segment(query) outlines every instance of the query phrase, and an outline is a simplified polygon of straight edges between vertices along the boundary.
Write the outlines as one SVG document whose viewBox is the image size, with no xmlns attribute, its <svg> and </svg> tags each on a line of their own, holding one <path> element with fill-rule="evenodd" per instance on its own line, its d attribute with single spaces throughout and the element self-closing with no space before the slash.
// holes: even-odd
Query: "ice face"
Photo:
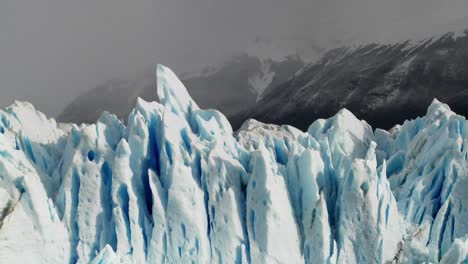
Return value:
<svg viewBox="0 0 468 264">
<path fill-rule="evenodd" d="M 305 133 L 290 126 L 267 125 L 253 120 L 248 121 L 234 134 L 228 120 L 217 110 L 200 110 L 171 70 L 163 66 L 157 67 L 159 103 L 140 100 L 129 116 L 127 126 L 107 112 L 93 125 L 58 125 L 25 103 L 17 103 L 0 114 L 0 257 L 7 263 L 318 263 L 412 263 L 416 262 L 451 263 L 465 261 L 467 257 L 468 213 L 463 202 L 468 201 L 466 163 L 468 156 L 465 145 L 468 129 L 466 120 L 450 111 L 449 107 L 434 100 L 426 116 L 403 124 L 389 131 L 375 130 L 345 109 L 328 120 L 316 120 Z"/>
<path fill-rule="evenodd" d="M 383 131 L 376 131 L 378 142 L 382 142 L 380 152 L 383 159 L 388 159 L 387 173 L 393 193 L 398 202 L 399 210 L 406 223 L 413 225 L 404 244 L 416 255 L 420 253 L 427 255 L 430 261 L 437 262 L 446 253 L 450 250 L 455 239 L 465 237 L 467 228 L 466 221 L 468 214 L 464 204 L 468 197 L 465 191 L 468 185 L 466 174 L 467 156 L 466 143 L 468 134 L 466 119 L 453 113 L 447 105 L 434 100 L 430 106 L 426 116 L 412 121 L 406 122 L 391 134 Z M 425 249 L 421 253 L 421 247 Z"/>
</svg>

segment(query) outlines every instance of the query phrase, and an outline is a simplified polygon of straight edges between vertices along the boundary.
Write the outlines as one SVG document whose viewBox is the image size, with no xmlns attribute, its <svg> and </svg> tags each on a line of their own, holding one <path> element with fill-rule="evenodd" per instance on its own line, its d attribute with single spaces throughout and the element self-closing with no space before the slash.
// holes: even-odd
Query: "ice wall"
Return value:
<svg viewBox="0 0 468 264">
<path fill-rule="evenodd" d="M 425 117 L 406 122 L 390 131 L 375 130 L 344 108 L 329 120 L 316 120 L 305 133 L 290 126 L 267 125 L 250 119 L 235 134 L 226 118 L 217 110 L 201 110 L 188 94 L 184 86 L 168 68 L 157 66 L 158 94 L 162 103 L 139 101 L 130 115 L 126 126 L 113 115 L 105 112 L 95 124 L 62 126 L 46 118 L 29 104 L 17 103 L 0 114 L 0 259 L 10 263 L 140 263 L 378 263 L 451 262 L 466 260 L 468 250 L 466 239 L 468 233 L 466 205 L 467 197 L 466 147 L 467 131 L 465 118 L 456 115 L 444 104 L 434 101 Z"/>
</svg>

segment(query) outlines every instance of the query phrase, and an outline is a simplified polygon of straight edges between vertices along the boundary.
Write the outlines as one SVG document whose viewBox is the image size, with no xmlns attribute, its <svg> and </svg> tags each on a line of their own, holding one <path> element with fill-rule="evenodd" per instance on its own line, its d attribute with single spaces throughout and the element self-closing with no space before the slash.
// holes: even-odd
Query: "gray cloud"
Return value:
<svg viewBox="0 0 468 264">
<path fill-rule="evenodd" d="M 276 46 L 310 55 L 312 47 L 327 48 L 356 39 L 367 41 L 375 39 L 389 40 L 409 37 L 415 34 L 431 34 L 436 30 L 450 30 L 466 23 L 468 4 L 466 0 L 291 0 L 119 0 L 2 0 L 0 6 L 0 106 L 6 106 L 14 99 L 29 100 L 48 115 L 55 115 L 74 97 L 104 81 L 123 75 L 134 74 L 143 71 L 155 63 L 163 63 L 173 68 L 178 72 L 187 71 L 219 61 L 233 52 L 245 49 L 256 36 L 271 40 Z"/>
</svg>

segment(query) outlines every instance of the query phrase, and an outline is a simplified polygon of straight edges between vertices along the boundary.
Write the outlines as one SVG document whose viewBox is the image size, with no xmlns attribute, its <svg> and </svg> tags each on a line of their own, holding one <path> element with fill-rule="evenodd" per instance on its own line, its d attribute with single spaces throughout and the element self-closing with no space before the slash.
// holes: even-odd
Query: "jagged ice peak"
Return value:
<svg viewBox="0 0 468 264">
<path fill-rule="evenodd" d="M 159 103 L 140 100 L 130 114 L 126 125 L 111 114 L 105 112 L 95 124 L 71 125 L 58 124 L 37 111 L 29 104 L 18 102 L 0 112 L 0 259 L 6 263 L 418 263 L 459 263 L 467 260 L 468 248 L 467 236 L 468 202 L 467 150 L 466 146 L 468 127 L 466 119 L 452 112 L 448 106 L 435 100 L 429 108 L 426 116 L 409 121 L 388 131 L 372 128 L 344 108 L 332 118 L 316 120 L 306 133 L 290 126 L 267 125 L 250 119 L 235 134 L 226 118 L 218 111 L 200 109 L 171 70 L 160 65 L 157 69 Z"/>
</svg>

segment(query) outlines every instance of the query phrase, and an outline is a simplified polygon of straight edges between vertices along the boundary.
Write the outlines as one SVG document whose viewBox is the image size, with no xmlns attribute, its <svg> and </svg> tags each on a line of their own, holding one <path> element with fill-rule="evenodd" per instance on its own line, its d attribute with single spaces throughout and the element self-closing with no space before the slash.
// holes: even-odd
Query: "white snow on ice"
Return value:
<svg viewBox="0 0 468 264">
<path fill-rule="evenodd" d="M 58 124 L 37 111 L 29 104 L 19 102 L 0 112 L 0 258 L 2 263 L 403 263 L 459 263 L 468 260 L 467 162 L 468 123 L 465 118 L 452 112 L 448 106 L 435 100 L 424 117 L 406 122 L 390 132 L 372 128 L 344 108 L 329 120 L 316 120 L 305 133 L 290 126 L 267 125 L 250 119 L 235 134 L 226 118 L 217 110 L 201 110 L 188 94 L 185 88 L 169 68 L 157 66 L 158 94 L 162 103 L 139 101 L 128 118 L 128 126 L 107 112 L 95 124 L 79 126 Z"/>
</svg>

